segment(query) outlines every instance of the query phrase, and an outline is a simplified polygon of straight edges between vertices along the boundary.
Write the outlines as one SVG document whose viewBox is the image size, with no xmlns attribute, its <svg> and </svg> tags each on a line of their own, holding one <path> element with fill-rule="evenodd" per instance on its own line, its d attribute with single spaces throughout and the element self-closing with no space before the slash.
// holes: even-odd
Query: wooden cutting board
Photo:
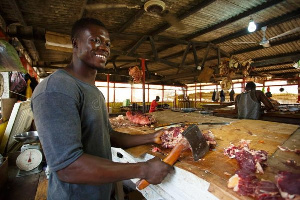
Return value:
<svg viewBox="0 0 300 200">
<path fill-rule="evenodd" d="M 268 152 L 270 162 L 265 174 L 257 177 L 273 181 L 275 174 L 278 170 L 274 170 L 277 166 L 279 161 L 275 161 L 277 159 L 271 156 L 278 150 L 278 145 L 283 145 L 298 128 L 298 126 L 294 125 L 272 122 L 256 120 L 241 120 L 222 118 L 211 116 L 199 117 L 199 114 L 191 113 L 185 114 L 172 112 L 172 117 L 168 116 L 169 112 L 162 115 L 162 112 L 158 114 L 162 116 L 162 121 L 158 116 L 157 120 L 161 123 L 171 123 L 172 118 L 179 122 L 183 120 L 187 122 L 195 122 L 195 119 L 201 122 L 226 122 L 231 121 L 231 125 L 205 126 L 198 126 L 204 132 L 209 130 L 212 131 L 216 138 L 217 146 L 214 150 L 209 152 L 204 158 L 196 162 L 192 158 L 191 152 L 184 152 L 175 166 L 182 168 L 198 176 L 211 183 L 210 192 L 214 194 L 221 199 L 235 199 L 233 197 L 240 199 L 248 199 L 248 197 L 241 197 L 230 189 L 227 188 L 227 181 L 239 168 L 235 159 L 231 159 L 223 154 L 223 150 L 231 144 L 229 143 L 237 144 L 241 139 L 250 140 L 250 148 L 257 150 L 264 150 Z M 143 145 L 136 147 L 125 150 L 130 154 L 137 157 L 147 152 L 148 153 L 163 158 L 170 150 L 162 149 L 163 153 L 153 153 L 151 150 L 154 145 Z M 153 132 L 153 128 L 142 127 L 140 128 L 133 128 L 125 127 L 117 130 L 127 132 L 133 134 L 145 134 Z M 280 170 L 284 170 L 291 171 L 285 165 L 281 165 Z M 290 148 L 295 149 L 294 142 Z M 296 135 L 300 135 L 300 131 L 298 131 Z M 185 115 L 184 118 L 178 115 Z M 290 153 L 289 155 L 294 155 Z"/>
</svg>

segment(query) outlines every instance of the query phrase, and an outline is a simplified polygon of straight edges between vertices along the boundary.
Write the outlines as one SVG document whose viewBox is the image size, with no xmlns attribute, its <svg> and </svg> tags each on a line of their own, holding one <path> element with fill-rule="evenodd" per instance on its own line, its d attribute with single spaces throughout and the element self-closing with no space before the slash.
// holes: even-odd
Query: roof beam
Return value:
<svg viewBox="0 0 300 200">
<path fill-rule="evenodd" d="M 79 14 L 78 19 L 81 19 L 84 15 L 85 17 L 85 8 L 87 4 L 88 0 L 84 0 Z"/>
<path fill-rule="evenodd" d="M 298 70 L 295 68 L 290 66 L 290 67 L 278 69 L 275 70 L 271 68 L 270 69 L 266 69 L 259 71 L 255 71 L 258 73 L 266 73 L 264 72 L 269 73 L 278 72 L 286 70 Z"/>
<path fill-rule="evenodd" d="M 292 37 L 285 39 L 273 42 L 270 41 L 271 48 L 272 47 L 280 45 L 291 42 L 297 41 L 299 40 L 299 36 L 295 36 L 293 37 Z M 246 53 L 253 51 L 259 50 L 262 49 L 266 48 L 261 45 L 259 45 L 257 46 L 248 48 L 236 51 L 231 54 L 234 55 Z M 270 48 L 269 46 L 268 48 Z"/>
<path fill-rule="evenodd" d="M 257 68 L 261 68 L 267 66 L 275 65 L 279 64 L 290 63 L 297 61 L 300 59 L 300 51 L 296 52 L 287 54 L 282 54 L 273 56 L 263 57 L 258 58 L 253 61 L 255 62 L 251 64 L 251 66 Z"/>
<path fill-rule="evenodd" d="M 145 13 L 144 9 L 141 9 L 137 11 L 134 16 L 133 16 L 123 24 L 123 25 L 119 30 L 118 28 L 118 33 L 121 33 L 125 30 L 131 25 L 139 18 Z"/>
<path fill-rule="evenodd" d="M 178 68 L 177 73 L 178 74 L 180 70 L 181 67 L 183 66 L 186 59 L 186 57 L 188 53 L 191 46 L 191 42 L 190 41 L 187 45 L 187 46 L 183 55 L 182 60 Z"/>
</svg>

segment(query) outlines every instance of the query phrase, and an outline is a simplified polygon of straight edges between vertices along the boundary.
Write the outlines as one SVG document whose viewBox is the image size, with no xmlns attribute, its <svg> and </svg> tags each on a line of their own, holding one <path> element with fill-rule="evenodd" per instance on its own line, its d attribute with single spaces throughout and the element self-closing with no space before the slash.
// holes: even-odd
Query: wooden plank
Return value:
<svg viewBox="0 0 300 200">
<path fill-rule="evenodd" d="M 46 176 L 43 171 L 41 174 L 40 172 L 40 176 L 38 185 L 35 197 L 35 200 L 45 200 L 47 199 L 47 195 L 48 181 L 46 178 Z"/>
</svg>

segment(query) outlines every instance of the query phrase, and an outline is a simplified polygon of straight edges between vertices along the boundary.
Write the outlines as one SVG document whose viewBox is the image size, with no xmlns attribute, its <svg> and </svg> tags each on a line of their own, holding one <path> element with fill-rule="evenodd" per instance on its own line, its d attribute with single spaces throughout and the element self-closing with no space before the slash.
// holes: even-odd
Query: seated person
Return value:
<svg viewBox="0 0 300 200">
<path fill-rule="evenodd" d="M 278 101 L 272 98 L 270 97 L 272 97 L 272 93 L 271 92 L 267 92 L 266 95 L 273 106 L 275 110 L 278 110 L 278 107 L 280 104 Z"/>
<path fill-rule="evenodd" d="M 270 110 L 273 109 L 273 106 L 269 100 L 264 94 L 261 90 L 256 90 L 256 85 L 255 83 L 251 81 L 246 84 L 245 92 L 241 93 L 242 94 L 237 95 L 235 102 L 235 108 L 237 111 L 239 120 L 240 119 L 259 119 L 261 115 L 261 101 L 264 105 L 266 110 Z"/>
<path fill-rule="evenodd" d="M 157 111 L 156 110 L 156 108 L 158 105 L 157 101 L 158 102 L 160 98 L 159 96 L 156 96 L 156 99 L 152 101 L 152 104 L 151 102 L 149 113 Z"/>
</svg>

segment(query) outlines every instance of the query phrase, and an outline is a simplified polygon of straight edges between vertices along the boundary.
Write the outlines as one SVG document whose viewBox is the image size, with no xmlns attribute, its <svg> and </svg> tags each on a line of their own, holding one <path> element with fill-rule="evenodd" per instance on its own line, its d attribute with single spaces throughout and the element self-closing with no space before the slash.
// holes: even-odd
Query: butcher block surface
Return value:
<svg viewBox="0 0 300 200">
<path fill-rule="evenodd" d="M 291 149 L 300 149 L 300 133 L 299 126 L 295 125 L 272 122 L 256 120 L 238 120 L 205 115 L 198 113 L 184 113 L 168 111 L 152 113 L 156 117 L 157 123 L 152 127 L 134 127 L 136 126 L 117 128 L 117 130 L 131 134 L 146 134 L 154 132 L 155 125 L 179 122 L 232 122 L 228 125 L 199 125 L 200 130 L 203 132 L 210 130 L 215 136 L 217 142 L 217 146 L 214 150 L 207 153 L 205 157 L 196 162 L 193 159 L 191 152 L 184 152 L 175 166 L 186 170 L 209 182 L 210 186 L 209 191 L 220 199 L 250 199 L 252 198 L 240 196 L 227 187 L 227 181 L 239 168 L 235 159 L 231 159 L 223 154 L 223 149 L 231 144 L 229 143 L 238 144 L 241 139 L 251 140 L 249 147 L 256 150 L 264 150 L 268 152 L 268 166 L 263 175 L 258 175 L 259 178 L 274 181 L 274 177 L 279 170 L 298 172 L 297 169 L 283 164 L 287 159 L 295 160 L 299 166 L 300 161 L 300 157 L 292 152 L 283 152 L 278 149 L 278 145 L 289 147 Z M 162 149 L 161 153 L 151 151 L 154 145 L 143 145 L 125 150 L 134 157 L 138 157 L 145 153 L 147 153 L 164 158 L 170 150 Z"/>
</svg>

